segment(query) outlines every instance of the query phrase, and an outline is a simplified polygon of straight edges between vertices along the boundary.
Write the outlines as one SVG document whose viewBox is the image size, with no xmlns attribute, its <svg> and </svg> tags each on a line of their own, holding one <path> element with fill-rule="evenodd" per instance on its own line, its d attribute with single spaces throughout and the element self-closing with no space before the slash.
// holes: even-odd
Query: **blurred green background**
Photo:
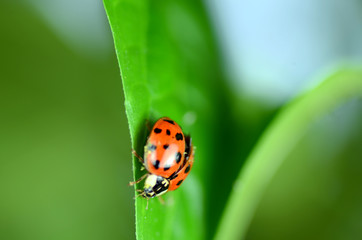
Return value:
<svg viewBox="0 0 362 240">
<path fill-rule="evenodd" d="M 108 36 L 102 44 L 105 52 L 99 53 L 90 50 L 82 51 L 65 41 L 49 24 L 33 6 L 25 2 L 0 2 L 1 49 L 0 98 L 1 110 L 0 130 L 0 239 L 134 239 L 134 214 L 133 189 L 127 186 L 128 181 L 132 179 L 131 152 L 130 139 L 124 110 L 122 89 L 117 60 L 112 47 L 111 35 L 101 1 L 97 3 L 101 24 Z M 65 17 L 70 16 L 66 10 Z"/>
<path fill-rule="evenodd" d="M 0 36 L 1 56 L 0 89 L 0 239 L 135 239 L 133 191 L 127 184 L 132 177 L 129 133 L 123 103 L 121 80 L 108 24 L 101 2 L 81 0 L 73 2 L 67 1 L 0 1 Z M 321 78 L 312 78 L 326 69 L 334 70 L 337 62 L 362 60 L 362 1 L 323 1 L 305 6 L 299 2 L 281 7 L 286 1 L 276 1 L 273 12 L 266 3 L 263 7 L 242 2 L 236 7 L 232 1 L 214 1 L 207 4 L 223 58 L 225 71 L 230 79 L 230 88 L 241 98 L 253 103 L 254 109 L 243 107 L 243 112 L 234 115 L 247 117 L 242 123 L 249 123 L 250 132 L 258 133 L 260 122 L 269 121 L 269 113 L 303 91 L 318 83 Z M 248 239 L 360 239 L 362 235 L 362 100 L 352 99 L 312 125 L 306 135 L 282 166 L 267 190 L 249 230 Z"/>
</svg>

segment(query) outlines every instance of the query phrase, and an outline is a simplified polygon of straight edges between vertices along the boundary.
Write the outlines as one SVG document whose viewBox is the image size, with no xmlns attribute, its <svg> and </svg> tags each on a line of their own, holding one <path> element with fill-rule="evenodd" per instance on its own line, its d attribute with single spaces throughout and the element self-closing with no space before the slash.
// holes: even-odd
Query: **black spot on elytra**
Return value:
<svg viewBox="0 0 362 240">
<path fill-rule="evenodd" d="M 176 137 L 176 140 L 180 141 L 178 140 L 183 140 L 183 135 L 181 133 L 177 133 L 175 137 Z"/>
<path fill-rule="evenodd" d="M 165 166 L 164 169 L 164 171 L 166 171 L 170 169 L 170 166 Z"/>
<path fill-rule="evenodd" d="M 174 121 L 166 119 L 163 120 L 171 124 L 175 125 Z"/>
<path fill-rule="evenodd" d="M 161 161 L 157 160 L 153 163 L 153 165 L 155 168 L 156 169 L 160 168 L 159 167 L 160 162 Z"/>
<path fill-rule="evenodd" d="M 170 176 L 170 180 L 176 179 L 175 178 L 179 175 L 175 173 Z"/>
<path fill-rule="evenodd" d="M 158 134 L 162 132 L 162 129 L 156 128 L 155 127 L 154 131 L 157 135 Z"/>
<path fill-rule="evenodd" d="M 179 163 L 181 160 L 181 153 L 179 152 L 177 152 L 176 157 L 176 163 Z"/>
<path fill-rule="evenodd" d="M 152 151 L 156 150 L 157 146 L 153 144 L 152 144 L 150 145 L 149 145 L 148 149 Z"/>
<path fill-rule="evenodd" d="M 179 185 L 184 181 L 182 180 L 180 180 L 176 185 L 180 186 Z"/>
<path fill-rule="evenodd" d="M 168 150 L 169 144 L 166 144 L 164 146 L 163 144 L 163 148 L 166 150 L 167 148 Z"/>
<path fill-rule="evenodd" d="M 184 173 L 188 173 L 190 170 L 190 165 L 188 165 L 184 172 Z"/>
<path fill-rule="evenodd" d="M 171 133 L 169 129 L 167 129 L 166 132 L 167 135 L 170 135 Z"/>
</svg>

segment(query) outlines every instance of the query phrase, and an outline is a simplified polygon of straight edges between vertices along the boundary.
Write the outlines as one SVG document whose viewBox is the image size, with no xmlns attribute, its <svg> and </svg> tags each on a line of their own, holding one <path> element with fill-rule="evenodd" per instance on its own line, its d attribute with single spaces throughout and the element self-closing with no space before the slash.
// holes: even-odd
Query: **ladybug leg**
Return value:
<svg viewBox="0 0 362 240">
<path fill-rule="evenodd" d="M 142 194 L 142 193 L 135 195 L 136 196 L 132 199 L 135 199 L 143 195 Z"/>
<path fill-rule="evenodd" d="M 152 129 L 151 128 L 150 122 L 147 118 L 146 122 L 146 126 L 149 132 L 151 132 Z"/>
<path fill-rule="evenodd" d="M 137 180 L 133 182 L 131 182 L 130 181 L 129 186 L 131 186 L 140 182 L 146 177 L 148 176 L 148 173 L 145 174 L 140 178 Z"/>
<path fill-rule="evenodd" d="M 161 204 L 164 205 L 165 203 L 164 198 L 163 200 L 162 196 L 159 196 L 157 197 Z"/>
<path fill-rule="evenodd" d="M 144 192 L 142 190 L 138 189 L 135 190 L 139 193 L 133 198 L 135 199 L 141 196 L 144 197 Z"/>
<path fill-rule="evenodd" d="M 139 160 L 142 165 L 144 164 L 144 162 L 143 158 L 139 155 L 138 154 L 133 148 L 132 150 L 132 154 Z"/>
<path fill-rule="evenodd" d="M 142 172 L 145 168 L 144 165 L 144 161 L 142 157 L 139 155 L 138 154 L 134 149 L 132 149 L 132 153 L 139 161 L 142 165 L 141 170 Z"/>
</svg>

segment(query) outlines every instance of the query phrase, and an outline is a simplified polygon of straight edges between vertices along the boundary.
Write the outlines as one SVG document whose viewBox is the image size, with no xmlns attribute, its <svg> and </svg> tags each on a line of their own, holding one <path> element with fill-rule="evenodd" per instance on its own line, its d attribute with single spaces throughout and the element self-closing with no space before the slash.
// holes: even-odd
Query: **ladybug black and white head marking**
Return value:
<svg viewBox="0 0 362 240">
<path fill-rule="evenodd" d="M 160 176 L 154 175 L 155 174 L 151 174 L 146 178 L 144 186 L 144 190 L 142 194 L 143 197 L 147 198 L 151 198 L 162 195 L 163 194 L 167 192 L 169 187 L 170 181 L 167 179 Z"/>
</svg>

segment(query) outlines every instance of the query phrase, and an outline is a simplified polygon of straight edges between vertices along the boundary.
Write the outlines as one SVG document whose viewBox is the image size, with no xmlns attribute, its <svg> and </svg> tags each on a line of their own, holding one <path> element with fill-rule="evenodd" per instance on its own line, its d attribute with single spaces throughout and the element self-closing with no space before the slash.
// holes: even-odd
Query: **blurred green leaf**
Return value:
<svg viewBox="0 0 362 240">
<path fill-rule="evenodd" d="M 221 222 L 215 239 L 239 239 L 245 237 L 247 229 L 262 196 L 271 179 L 281 164 L 295 147 L 307 131 L 307 128 L 322 116 L 331 111 L 353 97 L 362 97 L 362 73 L 361 69 L 346 69 L 335 74 L 328 78 L 317 87 L 299 97 L 284 108 L 263 135 L 250 156 L 236 181 Z"/>
<path fill-rule="evenodd" d="M 361 147 L 362 137 L 362 96 L 347 100 L 312 123 L 298 143 L 289 153 L 264 192 L 261 200 L 254 215 L 245 239 L 292 239 L 296 240 L 313 239 L 326 239 L 330 240 L 349 239 L 362 239 L 362 224 L 362 192 L 359 185 L 362 181 L 362 151 Z"/>
<path fill-rule="evenodd" d="M 125 183 L 132 175 L 130 171 L 129 150 L 130 146 L 127 119 L 122 113 L 122 89 L 119 80 L 119 71 L 115 54 L 102 55 L 97 59 L 78 54 L 58 38 L 47 22 L 42 19 L 26 1 L 0 1 L 1 56 L 0 87 L 0 239 L 13 240 L 41 240 L 58 239 L 77 240 L 81 239 L 94 240 L 120 240 L 134 239 L 133 192 Z M 63 11 L 76 10 L 72 8 Z"/>
</svg>

